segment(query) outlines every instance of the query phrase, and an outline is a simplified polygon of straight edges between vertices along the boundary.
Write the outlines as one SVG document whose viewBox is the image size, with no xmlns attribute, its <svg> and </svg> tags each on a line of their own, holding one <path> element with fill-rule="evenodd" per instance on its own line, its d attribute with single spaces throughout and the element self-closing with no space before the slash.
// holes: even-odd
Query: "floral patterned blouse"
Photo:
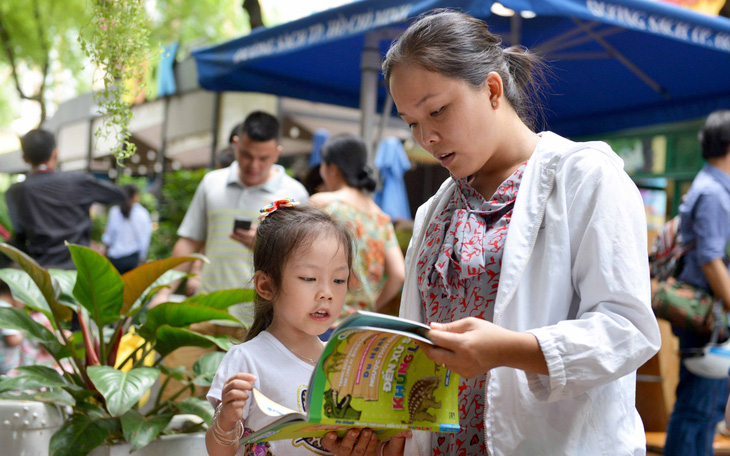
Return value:
<svg viewBox="0 0 730 456">
<path fill-rule="evenodd" d="M 434 216 L 427 228 L 424 247 L 418 255 L 417 280 L 423 303 L 427 322 L 447 323 L 471 316 L 493 321 L 494 307 L 500 277 L 503 249 L 520 183 L 526 166 L 526 161 L 508 178 L 500 186 L 488 201 L 467 183 L 467 179 L 455 179 L 458 188 L 442 212 Z M 462 455 L 477 455 L 486 454 L 486 450 L 483 415 L 485 406 L 484 390 L 486 375 L 482 375 L 469 379 L 462 378 L 459 390 L 459 415 L 461 430 L 455 434 L 433 434 L 432 439 L 433 455 L 457 454 Z"/>
<path fill-rule="evenodd" d="M 387 249 L 398 245 L 394 229 L 389 216 L 383 213 L 374 214 L 362 211 L 345 203 L 337 201 L 330 201 L 324 209 L 346 225 L 353 235 L 356 249 L 353 267 L 355 277 L 351 282 L 342 313 L 337 323 L 350 314 L 358 310 L 366 310 L 373 311 L 375 307 L 375 300 L 383 285 L 385 254 Z"/>
</svg>

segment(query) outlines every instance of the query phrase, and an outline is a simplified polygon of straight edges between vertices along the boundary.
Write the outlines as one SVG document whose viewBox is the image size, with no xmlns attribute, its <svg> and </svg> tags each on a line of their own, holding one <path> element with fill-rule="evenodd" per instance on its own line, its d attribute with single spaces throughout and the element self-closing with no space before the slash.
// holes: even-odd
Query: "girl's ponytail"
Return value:
<svg viewBox="0 0 730 456">
<path fill-rule="evenodd" d="M 274 312 L 273 311 L 273 302 L 265 300 L 263 300 L 257 293 L 254 299 L 254 320 L 246 335 L 245 341 L 248 341 L 254 338 L 259 334 L 270 326 L 273 321 Z"/>
</svg>

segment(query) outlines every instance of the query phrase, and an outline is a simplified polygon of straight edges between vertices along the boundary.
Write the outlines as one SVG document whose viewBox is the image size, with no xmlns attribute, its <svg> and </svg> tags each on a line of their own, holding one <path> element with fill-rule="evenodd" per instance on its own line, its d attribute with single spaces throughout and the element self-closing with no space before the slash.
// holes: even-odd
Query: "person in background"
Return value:
<svg viewBox="0 0 730 456">
<path fill-rule="evenodd" d="M 190 267 L 190 272 L 191 276 L 187 278 L 185 285 L 185 293 L 188 297 L 194 295 L 200 285 L 200 280 L 203 264 L 203 260 L 195 260 Z M 230 137 L 231 145 L 219 151 L 216 157 L 216 169 L 228 168 L 235 160 L 235 155 L 232 144 L 233 139 L 235 136 L 235 129 L 240 126 L 236 126 L 232 132 Z M 202 249 L 199 253 L 204 255 L 206 250 Z"/>
<path fill-rule="evenodd" d="M 107 246 L 106 255 L 117 270 L 121 274 L 133 269 L 146 260 L 152 233 L 152 227 L 149 211 L 139 203 L 139 189 L 134 185 L 125 185 L 123 189 L 127 197 L 123 203 L 111 208 L 104 233 L 101 240 Z"/>
<path fill-rule="evenodd" d="M 380 209 L 366 192 L 372 192 L 376 185 L 366 164 L 367 153 L 364 141 L 359 137 L 350 134 L 331 137 L 326 141 L 321 150 L 322 161 L 320 165 L 320 172 L 327 191 L 314 194 L 310 199 L 311 204 L 321 207 L 344 223 L 353 233 L 356 246 L 356 255 L 353 269 L 354 273 L 341 318 L 358 310 L 381 311 L 399 292 L 404 280 L 404 259 L 389 216 Z"/>
<path fill-rule="evenodd" d="M 683 264 L 678 280 L 704 290 L 721 299 L 726 310 L 730 310 L 730 275 L 726 261 L 726 247 L 730 238 L 730 109 L 711 113 L 699 134 L 703 157 L 707 162 L 695 178 L 679 209 L 681 234 L 684 243 L 695 243 L 695 247 L 688 251 L 682 258 Z M 722 420 L 728 396 L 728 379 L 712 379 L 695 375 L 680 362 L 679 381 L 676 392 L 676 401 L 670 417 L 664 451 L 664 455 L 700 456 L 713 454 L 712 447 L 717 423 Z M 674 334 L 678 336 L 680 350 L 703 347 L 710 341 L 710 335 L 699 334 L 673 327 Z"/>
<path fill-rule="evenodd" d="M 429 358 L 460 375 L 459 414 L 461 430 L 454 434 L 416 432 L 405 448 L 406 455 L 640 455 L 647 451 L 643 426 L 635 405 L 636 370 L 660 349 L 660 334 L 651 306 L 645 213 L 642 198 L 617 155 L 603 142 L 576 143 L 551 132 L 536 133 L 530 126 L 530 87 L 539 81 L 539 58 L 520 47 L 501 48 L 500 36 L 490 33 L 487 23 L 457 11 L 438 10 L 420 17 L 392 44 L 383 62 L 384 77 L 400 116 L 409 126 L 415 141 L 452 174 L 432 198 L 418 209 L 407 257 L 400 317 L 430 324 L 432 346 L 418 345 Z M 352 448 L 348 435 L 339 444 Z"/>
<path fill-rule="evenodd" d="M 21 344 L 24 339 L 22 332 L 5 328 L 0 328 L 0 375 L 6 375 L 13 369 L 21 365 Z M 15 300 L 12 295 L 9 286 L 4 281 L 0 280 L 0 307 L 15 307 Z"/>
<path fill-rule="evenodd" d="M 55 138 L 49 131 L 38 129 L 27 132 L 21 139 L 23 158 L 31 167 L 30 173 L 24 181 L 13 184 L 6 193 L 6 201 L 14 230 L 11 244 L 24 251 L 44 268 L 74 269 L 72 258 L 65 242 L 86 246 L 90 245 L 92 226 L 90 207 L 95 202 L 109 205 L 122 203 L 127 198 L 121 189 L 109 182 L 100 181 L 85 173 L 56 171 L 58 155 Z"/>
<path fill-rule="evenodd" d="M 253 246 L 259 209 L 272 201 L 288 197 L 304 203 L 308 201 L 309 195 L 300 183 L 287 175 L 285 169 L 276 163 L 282 151 L 278 141 L 279 123 L 275 116 L 261 111 L 255 111 L 248 115 L 233 138 L 236 160 L 228 168 L 213 170 L 206 174 L 199 185 L 178 231 L 179 238 L 173 249 L 173 257 L 185 256 L 203 251 L 210 262 L 202 267 L 199 288 L 187 292 L 208 293 L 220 290 L 251 287 L 253 278 Z M 229 307 L 229 313 L 242 322 L 233 326 L 224 326 L 205 322 L 192 326 L 197 332 L 209 335 L 232 337 L 242 341 L 247 329 L 253 321 L 253 303 L 241 303 Z M 193 364 L 200 356 L 215 349 L 186 347 L 175 351 L 166 357 L 166 365 L 171 366 L 182 365 L 191 370 Z M 158 293 L 150 304 L 151 308 L 162 302 L 167 302 L 178 284 L 173 284 Z M 234 229 L 234 221 L 240 217 L 245 217 L 252 222 L 249 229 Z M 179 270 L 189 273 L 193 264 L 189 262 L 179 266 Z"/>
<path fill-rule="evenodd" d="M 251 248 L 256 231 L 256 219 L 259 208 L 276 199 L 291 197 L 303 203 L 308 201 L 309 195 L 300 183 L 287 175 L 283 167 L 276 164 L 282 150 L 278 142 L 279 122 L 273 115 L 260 111 L 256 111 L 248 115 L 233 138 L 233 143 L 236 159 L 228 168 L 215 170 L 207 173 L 199 185 L 178 231 L 179 238 L 173 249 L 173 257 L 189 255 L 203 250 L 210 261 L 202 269 L 199 292 L 205 293 L 249 285 L 253 277 L 252 256 Z M 253 321 L 253 309 L 251 304 L 230 309 L 247 327 Z M 253 221 L 250 230 L 233 229 L 235 217 L 246 217 Z M 175 289 L 174 285 L 161 291 L 155 298 L 153 304 L 165 302 Z M 178 269 L 189 273 L 190 265 L 186 263 Z"/>
<path fill-rule="evenodd" d="M 218 154 L 216 158 L 216 165 L 217 169 L 226 168 L 230 166 L 236 159 L 234 150 L 232 145 L 229 146 L 221 150 Z"/>
<path fill-rule="evenodd" d="M 339 315 L 345 300 L 354 255 L 351 234 L 345 226 L 321 210 L 310 206 L 299 206 L 291 200 L 280 200 L 272 203 L 259 227 L 254 247 L 254 285 L 256 289 L 255 319 L 245 342 L 230 349 L 220 364 L 207 397 L 217 412 L 206 434 L 206 447 L 210 456 L 259 454 L 276 455 L 301 455 L 326 454 L 318 439 L 289 439 L 239 446 L 238 442 L 242 436 L 257 431 L 271 422 L 271 418 L 250 402 L 253 387 L 274 401 L 293 410 L 305 410 L 307 386 L 324 346 L 317 336 L 327 330 Z M 370 454 L 387 444 L 378 442 L 372 430 L 364 430 L 358 443 Z M 391 446 L 403 446 L 403 438 L 393 438 Z"/>
</svg>

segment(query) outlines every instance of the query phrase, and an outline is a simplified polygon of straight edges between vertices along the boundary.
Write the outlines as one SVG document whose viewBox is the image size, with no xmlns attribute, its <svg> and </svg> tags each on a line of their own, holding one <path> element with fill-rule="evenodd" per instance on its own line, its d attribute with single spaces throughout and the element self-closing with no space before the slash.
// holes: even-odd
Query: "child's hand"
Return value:
<svg viewBox="0 0 730 456">
<path fill-rule="evenodd" d="M 250 396 L 250 392 L 253 387 L 253 383 L 258 379 L 253 374 L 247 373 L 239 373 L 230 377 L 225 383 L 222 389 L 221 402 L 221 410 L 218 419 L 220 427 L 224 430 L 229 430 L 234 428 L 238 420 L 242 419 L 243 409 Z"/>
</svg>

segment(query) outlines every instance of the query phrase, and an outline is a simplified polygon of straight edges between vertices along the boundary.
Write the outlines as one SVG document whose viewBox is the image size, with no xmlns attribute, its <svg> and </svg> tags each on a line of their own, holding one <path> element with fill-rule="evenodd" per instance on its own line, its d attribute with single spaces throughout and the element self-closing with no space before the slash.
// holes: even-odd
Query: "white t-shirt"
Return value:
<svg viewBox="0 0 730 456">
<path fill-rule="evenodd" d="M 222 388 L 226 380 L 238 372 L 253 373 L 257 378 L 254 387 L 272 400 L 291 409 L 304 412 L 308 385 L 314 367 L 299 358 L 290 351 L 270 333 L 264 331 L 252 340 L 232 347 L 225 356 L 218 369 L 207 396 L 211 404 L 216 407 L 221 398 Z M 257 454 L 276 455 L 295 455 L 330 454 L 319 446 L 319 439 L 297 439 L 266 442 L 258 445 L 266 446 L 267 452 L 244 446 L 239 447 L 236 456 Z M 255 431 L 272 422 L 274 418 L 267 415 L 260 411 L 251 398 L 247 402 L 242 413 L 246 430 Z"/>
</svg>

